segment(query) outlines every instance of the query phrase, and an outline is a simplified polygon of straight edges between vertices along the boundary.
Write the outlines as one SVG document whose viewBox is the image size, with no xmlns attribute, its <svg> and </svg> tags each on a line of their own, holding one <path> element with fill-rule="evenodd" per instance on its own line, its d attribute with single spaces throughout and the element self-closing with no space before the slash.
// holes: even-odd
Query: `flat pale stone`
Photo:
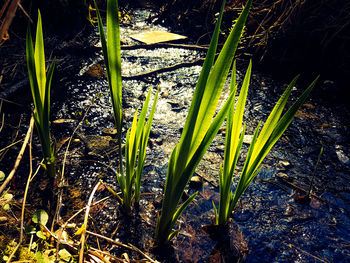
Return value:
<svg viewBox="0 0 350 263">
<path fill-rule="evenodd" d="M 243 143 L 247 144 L 251 144 L 253 137 L 253 135 L 244 135 L 243 142 Z"/>
<path fill-rule="evenodd" d="M 152 44 L 156 43 L 165 42 L 182 39 L 188 38 L 185 36 L 168 32 L 154 31 L 152 32 L 146 32 L 133 35 L 129 36 L 132 38 L 138 41 L 142 42 L 146 44 Z"/>
<path fill-rule="evenodd" d="M 72 123 L 77 121 L 73 119 L 57 119 L 53 121 L 53 123 L 57 124 L 68 123 Z"/>
</svg>

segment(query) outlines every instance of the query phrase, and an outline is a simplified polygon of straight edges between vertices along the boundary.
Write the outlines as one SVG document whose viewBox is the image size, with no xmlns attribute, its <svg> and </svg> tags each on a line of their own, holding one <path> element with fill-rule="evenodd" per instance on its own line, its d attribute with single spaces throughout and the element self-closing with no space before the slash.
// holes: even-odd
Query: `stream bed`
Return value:
<svg viewBox="0 0 350 263">
<path fill-rule="evenodd" d="M 161 257 L 151 249 L 156 215 L 161 206 L 161 196 L 165 181 L 168 158 L 179 139 L 190 106 L 192 95 L 202 66 L 181 67 L 175 70 L 143 77 L 131 77 L 139 74 L 204 57 L 205 53 L 201 50 L 173 47 L 141 48 L 122 50 L 122 74 L 129 77 L 123 80 L 123 100 L 126 126 L 130 127 L 135 110 L 141 107 L 148 90 L 152 88 L 152 98 L 159 87 L 159 97 L 152 127 L 141 189 L 142 194 L 140 206 L 131 220 L 120 211 L 117 201 L 111 198 L 104 202 L 100 209 L 91 212 L 94 219 L 91 227 L 102 234 L 126 243 L 131 243 L 161 262 L 232 262 L 240 260 L 246 262 L 350 262 L 350 169 L 349 112 L 345 106 L 325 104 L 319 97 L 316 89 L 298 112 L 293 122 L 266 158 L 258 175 L 241 199 L 228 228 L 229 238 L 216 240 L 210 236 L 210 227 L 214 218 L 212 202 L 218 205 L 219 196 L 218 187 L 219 167 L 223 159 L 225 130 L 224 125 L 198 167 L 195 174 L 199 181 L 191 182 L 187 190 L 188 194 L 199 191 L 196 201 L 192 203 L 179 220 L 180 231 L 173 243 L 173 251 L 166 256 Z M 97 51 L 88 57 L 82 56 L 79 73 L 59 79 L 55 93 L 61 93 L 53 103 L 52 116 L 52 131 L 58 143 L 64 145 L 86 113 L 85 117 L 74 136 L 65 167 L 68 184 L 61 211 L 63 220 L 69 216 L 71 207 L 84 205 L 93 187 L 100 178 L 117 189 L 115 173 L 117 169 L 112 111 L 101 51 Z M 289 81 L 275 80 L 269 75 L 256 71 L 253 64 L 253 73 L 244 117 L 247 127 L 246 134 L 251 135 L 260 120 L 264 122 Z M 129 35 L 147 31 L 169 31 L 164 27 L 147 23 L 148 11 L 135 9 L 131 16 L 131 22 L 122 25 L 121 36 L 124 45 L 140 44 Z M 249 61 L 238 60 L 238 83 L 242 80 Z M 244 156 L 249 146 L 249 136 L 247 136 L 242 155 L 238 162 L 238 174 L 244 162 Z M 229 87 L 228 82 L 223 91 L 220 104 L 228 97 Z M 96 200 L 106 197 L 109 192 L 101 190 L 96 195 Z M 305 87 L 298 87 L 293 90 L 292 101 Z M 314 196 L 308 200 L 304 198 L 311 185 Z M 111 248 L 110 253 L 120 257 L 122 249 Z M 91 44 L 97 44 L 98 34 L 91 37 Z M 57 152 L 62 161 L 65 146 Z M 318 166 L 317 159 L 322 146 L 323 151 Z M 84 190 L 75 196 L 73 192 L 75 188 Z M 192 44 L 190 39 L 180 43 Z M 238 180 L 237 175 L 234 179 L 234 186 Z M 94 242 L 94 238 L 90 237 L 88 242 Z"/>
</svg>

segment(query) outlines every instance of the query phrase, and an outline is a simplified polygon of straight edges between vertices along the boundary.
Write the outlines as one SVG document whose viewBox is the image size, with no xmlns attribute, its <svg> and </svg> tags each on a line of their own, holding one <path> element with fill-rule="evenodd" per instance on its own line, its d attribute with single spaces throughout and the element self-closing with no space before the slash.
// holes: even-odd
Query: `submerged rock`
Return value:
<svg viewBox="0 0 350 263">
<path fill-rule="evenodd" d="M 110 136 L 89 135 L 85 135 L 79 134 L 79 136 L 85 144 L 88 155 L 96 156 L 98 157 L 102 157 L 102 158 L 111 154 L 117 151 L 118 147 L 118 144 L 116 139 L 114 139 Z"/>
</svg>

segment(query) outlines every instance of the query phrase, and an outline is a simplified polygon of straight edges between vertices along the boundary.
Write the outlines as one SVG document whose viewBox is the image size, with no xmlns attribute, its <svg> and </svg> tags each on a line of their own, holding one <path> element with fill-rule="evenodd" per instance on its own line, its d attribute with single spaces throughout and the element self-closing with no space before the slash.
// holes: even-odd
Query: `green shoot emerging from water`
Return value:
<svg viewBox="0 0 350 263">
<path fill-rule="evenodd" d="M 105 35 L 102 20 L 97 6 L 95 2 L 100 36 L 106 69 L 112 103 L 114 112 L 114 117 L 118 133 L 119 153 L 119 172 L 117 176 L 118 183 L 121 189 L 121 197 L 118 198 L 127 212 L 130 212 L 133 202 L 139 202 L 140 192 L 141 178 L 145 161 L 146 149 L 151 127 L 158 95 L 158 90 L 155 97 L 148 122 L 145 124 L 149 101 L 150 101 L 151 89 L 148 93 L 147 97 L 140 114 L 139 119 L 137 117 L 138 111 L 136 111 L 131 128 L 127 132 L 125 147 L 125 170 L 123 165 L 122 150 L 122 126 L 123 122 L 122 117 L 122 93 L 121 70 L 120 35 L 118 17 L 118 5 L 116 0 L 107 0 L 107 41 Z"/>
<path fill-rule="evenodd" d="M 102 48 L 109 86 L 114 115 L 114 118 L 117 130 L 117 134 L 119 146 L 119 156 L 120 172 L 123 173 L 122 156 L 121 141 L 122 143 L 122 125 L 123 121 L 122 116 L 122 90 L 121 67 L 120 33 L 119 27 L 118 14 L 118 4 L 116 0 L 107 0 L 107 41 L 101 17 L 97 6 L 95 1 L 96 12 L 98 20 L 98 24 Z"/>
<path fill-rule="evenodd" d="M 227 120 L 227 125 L 225 146 L 224 161 L 223 165 L 220 169 L 220 180 L 219 187 L 220 191 L 219 212 L 214 205 L 216 224 L 220 225 L 224 225 L 233 212 L 238 201 L 255 177 L 259 171 L 259 166 L 273 146 L 282 135 L 293 119 L 297 111 L 307 98 L 315 84 L 317 79 L 305 90 L 299 98 L 280 119 L 282 113 L 292 89 L 296 83 L 297 77 L 293 80 L 282 95 L 267 119 L 260 133 L 259 134 L 260 122 L 256 129 L 250 146 L 248 152 L 238 185 L 233 193 L 231 190 L 232 181 L 235 169 L 242 145 L 245 132 L 245 125 L 242 130 L 243 115 L 245 107 L 249 83 L 251 69 L 251 65 L 249 65 L 240 93 L 236 107 L 231 107 Z M 235 70 L 233 68 L 231 86 L 231 93 L 236 93 L 235 76 Z"/>
<path fill-rule="evenodd" d="M 178 208 L 179 203 L 186 186 L 196 167 L 214 138 L 222 124 L 234 100 L 232 93 L 220 111 L 214 116 L 222 89 L 227 78 L 244 25 L 247 18 L 252 1 L 248 0 L 246 5 L 224 45 L 214 65 L 214 62 L 223 10 L 226 1 L 223 3 L 220 14 L 210 45 L 193 97 L 190 110 L 185 124 L 179 144 L 175 147 L 170 157 L 168 168 L 161 213 L 157 220 L 155 239 L 156 244 L 160 244 L 168 242 L 176 235 L 178 231 L 171 232 L 177 220 L 188 205 L 195 197 L 197 193 L 193 194 Z"/>
<path fill-rule="evenodd" d="M 134 196 L 135 202 L 138 202 L 140 197 L 140 192 L 141 178 L 143 170 L 146 152 L 146 148 L 154 115 L 158 94 L 158 90 L 155 97 L 148 122 L 145 124 L 146 116 L 151 93 L 151 89 L 147 96 L 138 120 L 137 115 L 138 111 L 136 111 L 134 117 L 131 128 L 127 132 L 125 148 L 125 174 L 118 174 L 118 180 L 122 193 L 122 202 L 126 210 L 130 209 Z M 134 194 L 133 191 L 133 185 L 134 187 Z M 135 164 L 137 159 L 137 165 Z"/>
<path fill-rule="evenodd" d="M 35 51 L 34 49 L 31 34 L 29 28 L 28 28 L 26 40 L 26 50 L 27 64 L 31 90 L 35 109 L 34 108 L 33 115 L 36 127 L 42 148 L 44 159 L 44 166 L 48 174 L 52 178 L 54 178 L 56 174 L 56 168 L 55 164 L 56 160 L 56 151 L 55 147 L 51 142 L 49 117 L 50 115 L 50 92 L 51 82 L 55 64 L 54 60 L 50 67 L 46 76 L 45 58 L 43 38 L 41 15 L 39 10 L 37 25 L 35 47 Z"/>
</svg>

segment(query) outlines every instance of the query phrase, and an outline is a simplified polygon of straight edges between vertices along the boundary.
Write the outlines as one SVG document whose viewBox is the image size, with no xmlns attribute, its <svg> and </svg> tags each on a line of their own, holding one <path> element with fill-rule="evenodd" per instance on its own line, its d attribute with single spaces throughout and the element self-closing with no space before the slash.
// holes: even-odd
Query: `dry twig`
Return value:
<svg viewBox="0 0 350 263">
<path fill-rule="evenodd" d="M 307 194 L 309 193 L 309 191 L 295 184 L 290 182 L 283 178 L 279 177 L 277 178 L 279 179 L 284 183 L 291 187 L 304 193 Z M 323 199 L 323 198 L 313 193 L 311 193 L 311 196 L 325 203 L 327 203 L 327 200 Z"/>
<path fill-rule="evenodd" d="M 2 193 L 12 179 L 20 163 L 23 156 L 24 152 L 32 133 L 34 124 L 34 119 L 32 116 L 31 118 L 28 130 L 25 138 L 20 151 L 18 155 L 13 168 L 8 176 L 4 182 L 0 187 L 0 194 Z"/>
<path fill-rule="evenodd" d="M 166 48 L 178 48 L 185 49 L 200 50 L 207 51 L 208 49 L 208 47 L 207 46 L 195 45 L 184 44 L 164 43 L 157 43 L 153 44 L 148 44 L 128 45 L 123 45 L 122 44 L 121 49 L 126 50 L 143 49 L 147 49 Z"/>
<path fill-rule="evenodd" d="M 122 75 L 123 79 L 129 80 L 127 79 L 138 79 L 148 77 L 153 75 L 156 74 L 167 72 L 184 67 L 191 67 L 199 64 L 204 61 L 204 58 L 200 58 L 189 62 L 183 62 L 179 63 L 166 67 L 154 70 L 147 72 L 134 75 L 130 76 L 123 76 Z"/>
<path fill-rule="evenodd" d="M 68 154 L 69 148 L 71 144 L 73 137 L 77 131 L 84 121 L 87 115 L 93 104 L 90 104 L 85 112 L 83 117 L 81 121 L 78 124 L 72 133 L 68 141 L 68 143 L 65 151 L 64 156 L 62 167 L 61 176 L 59 182 L 59 186 L 63 186 L 64 184 L 64 177 L 66 162 Z M 55 214 L 52 222 L 51 229 L 52 231 L 55 223 L 56 217 L 57 216 L 60 209 L 62 201 L 62 187 L 59 187 L 59 192 L 57 196 L 57 202 Z"/>
<path fill-rule="evenodd" d="M 88 201 L 87 207 L 85 213 L 84 222 L 82 228 L 84 230 L 82 230 L 80 246 L 79 261 L 79 263 L 83 263 L 84 262 L 83 257 L 84 259 L 84 253 L 85 237 L 87 230 L 87 226 L 90 209 L 93 197 L 101 182 L 99 181 L 95 186 L 92 191 Z"/>
<path fill-rule="evenodd" d="M 27 181 L 24 195 L 22 205 L 21 217 L 20 224 L 20 236 L 18 244 L 12 252 L 7 261 L 7 263 L 10 263 L 12 258 L 15 254 L 19 247 L 21 246 L 23 239 L 24 222 L 25 206 L 30 184 L 33 171 L 32 162 L 32 133 L 30 134 L 29 149 L 29 159 L 30 169 Z"/>
<path fill-rule="evenodd" d="M 5 16 L 2 23 L 0 25 L 0 45 L 6 40 L 9 38 L 8 35 L 8 30 L 11 24 L 16 12 L 20 0 L 12 0 L 8 8 Z M 1 16 L 5 11 L 5 10 L 10 0 L 8 0 L 5 4 L 1 11 L 0 10 Z"/>
<path fill-rule="evenodd" d="M 301 252 L 313 258 L 318 261 L 322 262 L 323 263 L 328 263 L 330 262 L 325 259 L 323 259 L 314 255 L 313 255 L 310 253 L 302 249 L 297 247 L 294 245 L 289 243 L 288 245 L 286 242 L 282 242 L 290 248 L 292 248 L 296 249 L 296 250 Z"/>
<path fill-rule="evenodd" d="M 142 255 L 151 262 L 154 263 L 158 263 L 158 261 L 154 260 L 151 258 L 146 254 L 136 247 L 134 245 L 130 244 L 127 245 L 120 242 L 104 236 L 96 233 L 94 233 L 90 231 L 86 230 L 86 233 L 96 236 L 107 241 L 122 247 L 135 251 L 141 254 Z"/>
<path fill-rule="evenodd" d="M 22 119 L 22 117 L 21 117 L 18 124 L 16 128 L 16 132 L 15 133 L 13 137 L 12 135 L 12 140 L 11 144 L 15 142 L 18 136 L 20 127 L 21 127 Z M 9 149 L 8 147 L 5 147 L 4 151 L 2 151 L 0 158 L 0 162 L 1 162 Z"/>
</svg>

